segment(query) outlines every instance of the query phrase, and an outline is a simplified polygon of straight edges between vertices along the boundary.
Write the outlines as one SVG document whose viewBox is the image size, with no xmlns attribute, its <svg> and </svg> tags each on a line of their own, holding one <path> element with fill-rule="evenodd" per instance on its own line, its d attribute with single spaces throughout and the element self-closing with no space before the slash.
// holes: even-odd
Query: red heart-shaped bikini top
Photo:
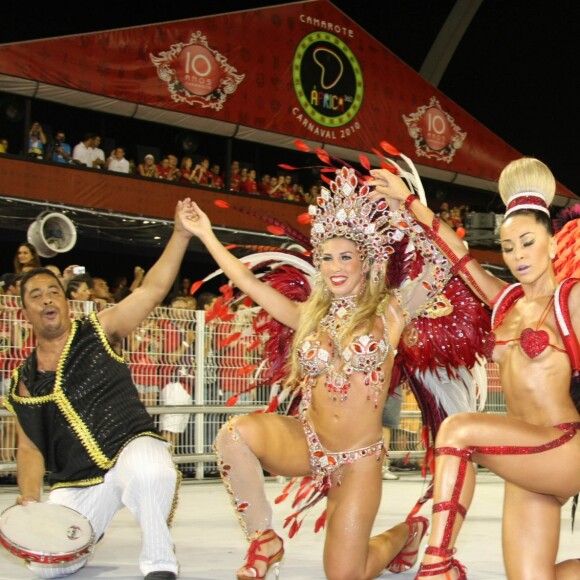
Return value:
<svg viewBox="0 0 580 580">
<path fill-rule="evenodd" d="M 521 347 L 529 358 L 535 358 L 543 352 L 549 346 L 549 334 L 544 330 L 535 330 L 531 328 L 526 328 L 521 332 L 520 341 Z"/>
</svg>

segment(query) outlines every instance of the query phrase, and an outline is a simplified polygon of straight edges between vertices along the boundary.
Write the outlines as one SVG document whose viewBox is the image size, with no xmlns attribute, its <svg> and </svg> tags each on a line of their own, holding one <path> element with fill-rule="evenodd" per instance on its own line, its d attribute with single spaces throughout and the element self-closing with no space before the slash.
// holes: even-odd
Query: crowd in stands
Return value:
<svg viewBox="0 0 580 580">
<path fill-rule="evenodd" d="M 28 133 L 28 142 L 23 153 L 33 158 L 59 163 L 82 166 L 94 169 L 129 174 L 151 179 L 158 179 L 188 185 L 194 185 L 300 203 L 314 203 L 320 187 L 320 181 L 310 184 L 306 187 L 297 181 L 296 176 L 290 173 L 279 171 L 257 175 L 256 169 L 249 164 L 234 160 L 228 173 L 216 161 L 204 156 L 185 155 L 180 159 L 173 153 L 162 154 L 159 160 L 151 153 L 145 154 L 142 159 L 126 158 L 126 149 L 120 145 L 105 153 L 101 147 L 102 137 L 94 133 L 86 133 L 76 145 L 72 146 L 67 142 L 65 131 L 59 129 L 51 136 L 46 133 L 41 123 L 34 121 Z M 9 153 L 9 142 L 5 139 L 0 139 L 0 153 Z"/>
<path fill-rule="evenodd" d="M 54 132 L 45 131 L 41 123 L 35 120 L 31 125 L 28 135 L 28 141 L 22 153 L 36 159 L 81 166 L 99 170 L 128 174 L 150 179 L 158 179 L 184 185 L 191 185 L 306 204 L 315 204 L 322 183 L 319 179 L 305 187 L 297 178 L 297 174 L 279 169 L 258 176 L 256 169 L 248 163 L 233 160 L 228 172 L 216 161 L 202 155 L 184 155 L 180 158 L 172 152 L 161 154 L 158 160 L 153 153 L 145 153 L 141 159 L 127 158 L 125 146 L 115 146 L 107 153 L 101 148 L 102 137 L 95 133 L 85 133 L 82 138 L 74 147 L 67 143 L 65 131 L 59 129 Z M 469 208 L 464 205 L 450 207 L 444 200 L 439 210 L 440 218 L 454 228 L 465 227 Z M 9 141 L 0 136 L 0 154 L 9 152 Z"/>
<path fill-rule="evenodd" d="M 93 301 L 98 309 L 112 303 L 116 303 L 123 299 L 141 285 L 146 271 L 139 266 L 134 267 L 132 284 L 129 284 L 127 276 L 121 275 L 116 277 L 111 283 L 103 278 L 90 275 L 83 266 L 73 265 L 67 266 L 62 272 L 58 266 L 41 262 L 41 258 L 35 246 L 27 241 L 19 244 L 14 256 L 12 272 L 5 273 L 0 276 L 0 295 L 5 294 L 19 296 L 19 286 L 21 278 L 27 271 L 40 267 L 48 268 L 55 273 L 65 290 L 67 298 L 76 302 L 87 301 Z M 184 298 L 190 305 L 192 309 L 196 309 L 196 299 L 188 293 L 191 283 L 189 279 L 183 278 L 180 289 L 166 298 L 167 306 L 176 295 Z"/>
<path fill-rule="evenodd" d="M 448 202 L 442 202 L 438 214 L 441 220 L 445 221 L 449 226 L 456 230 L 466 226 L 466 216 L 469 211 L 469 207 L 466 205 L 454 206 L 450 208 Z"/>
</svg>

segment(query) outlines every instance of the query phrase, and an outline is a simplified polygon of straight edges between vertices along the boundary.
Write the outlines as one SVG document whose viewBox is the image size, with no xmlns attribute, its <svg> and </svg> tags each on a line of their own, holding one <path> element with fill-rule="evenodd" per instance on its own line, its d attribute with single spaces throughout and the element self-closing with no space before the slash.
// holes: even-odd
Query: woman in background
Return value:
<svg viewBox="0 0 580 580">
<path fill-rule="evenodd" d="M 23 273 L 34 268 L 42 266 L 41 265 L 40 257 L 37 250 L 33 244 L 26 242 L 19 244 L 14 257 L 14 273 Z"/>
</svg>

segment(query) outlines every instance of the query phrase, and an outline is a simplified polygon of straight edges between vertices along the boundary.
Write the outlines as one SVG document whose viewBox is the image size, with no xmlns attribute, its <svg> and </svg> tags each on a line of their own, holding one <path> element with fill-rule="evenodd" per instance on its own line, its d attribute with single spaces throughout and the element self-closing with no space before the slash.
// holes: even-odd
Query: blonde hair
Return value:
<svg viewBox="0 0 580 580">
<path fill-rule="evenodd" d="M 537 159 L 525 157 L 511 162 L 502 170 L 498 182 L 499 192 L 502 199 L 507 206 L 511 198 L 515 195 L 524 192 L 534 192 L 540 194 L 545 201 L 547 206 L 550 205 L 555 195 L 556 187 L 556 181 L 550 169 L 542 162 Z"/>
<path fill-rule="evenodd" d="M 390 297 L 387 287 L 386 274 L 386 265 L 379 266 L 372 263 L 370 270 L 363 274 L 367 278 L 364 291 L 359 298 L 358 305 L 353 315 L 339 337 L 340 344 L 334 347 L 342 350 L 345 339 L 351 340 L 355 330 L 359 334 L 368 333 L 372 327 L 375 317 L 380 310 L 381 305 Z M 318 333 L 319 323 L 328 311 L 333 298 L 321 282 L 315 285 L 311 295 L 300 307 L 300 313 L 299 324 L 294 336 L 291 348 L 291 356 L 288 363 L 289 376 L 285 384 L 293 388 L 297 388 L 301 375 L 301 369 L 298 354 L 298 349 L 305 339 Z"/>
</svg>

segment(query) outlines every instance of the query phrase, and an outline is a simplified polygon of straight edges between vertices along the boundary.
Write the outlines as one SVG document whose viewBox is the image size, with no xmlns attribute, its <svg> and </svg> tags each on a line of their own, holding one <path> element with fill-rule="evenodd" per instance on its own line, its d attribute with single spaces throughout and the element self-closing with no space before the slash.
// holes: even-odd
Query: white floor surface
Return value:
<svg viewBox="0 0 580 580">
<path fill-rule="evenodd" d="M 230 506 L 226 492 L 219 480 L 204 482 L 185 480 L 180 492 L 180 497 L 173 527 L 173 535 L 181 568 L 180 579 L 185 580 L 221 580 L 234 578 L 234 572 L 242 563 L 247 547 Z M 503 484 L 496 476 L 480 471 L 475 497 L 458 544 L 458 557 L 468 568 L 469 580 L 488 580 L 505 578 L 501 554 L 501 509 L 503 497 Z M 141 577 L 137 563 L 140 546 L 140 535 L 138 527 L 127 509 L 117 514 L 87 566 L 72 577 L 80 580 L 108 578 L 135 580 Z M 286 540 L 286 553 L 280 572 L 281 580 L 311 580 L 324 579 L 322 560 L 324 532 L 314 533 L 313 524 L 322 507 L 321 503 L 307 517 L 300 531 L 295 538 Z M 382 504 L 374 527 L 377 534 L 402 520 L 423 491 L 424 482 L 417 473 L 403 473 L 398 481 L 384 481 Z M 22 562 L 0 546 L 0 580 L 26 579 L 33 577 Z M 580 556 L 580 539 L 570 532 L 570 505 L 563 507 L 560 559 Z M 290 507 L 287 501 L 274 507 L 276 529 L 283 537 L 287 538 L 286 530 L 280 530 Z M 16 489 L 13 485 L 0 488 L 0 512 L 13 504 L 16 496 Z M 282 482 L 271 480 L 266 483 L 269 497 L 275 498 L 282 488 Z M 380 578 L 397 578 L 404 580 L 414 578 L 415 570 L 396 575 L 385 573 Z M 422 510 L 423 515 L 430 516 L 431 501 Z"/>
</svg>

